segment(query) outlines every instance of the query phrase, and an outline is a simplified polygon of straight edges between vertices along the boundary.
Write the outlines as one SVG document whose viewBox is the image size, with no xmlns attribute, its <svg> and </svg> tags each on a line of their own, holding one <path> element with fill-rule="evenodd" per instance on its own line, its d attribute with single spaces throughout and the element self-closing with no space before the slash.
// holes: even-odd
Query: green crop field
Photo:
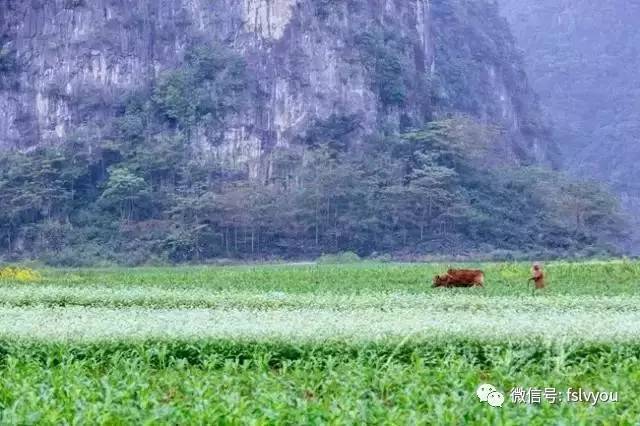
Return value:
<svg viewBox="0 0 640 426">
<path fill-rule="evenodd" d="M 486 289 L 431 289 L 431 279 L 450 265 L 359 263 L 348 265 L 287 265 L 113 269 L 43 269 L 32 275 L 0 276 L 0 424 L 394 424 L 635 425 L 640 421 L 640 262 L 623 261 L 546 264 L 548 289 L 536 292 L 527 283 L 530 265 L 515 263 L 472 264 L 485 270 Z M 530 404 L 511 401 L 511 389 L 555 389 L 561 396 L 554 402 L 545 397 Z M 485 382 L 493 385 L 506 396 L 501 408 L 478 401 L 475 389 Z M 618 401 L 581 402 L 569 400 L 568 388 L 590 392 L 616 392 Z"/>
</svg>

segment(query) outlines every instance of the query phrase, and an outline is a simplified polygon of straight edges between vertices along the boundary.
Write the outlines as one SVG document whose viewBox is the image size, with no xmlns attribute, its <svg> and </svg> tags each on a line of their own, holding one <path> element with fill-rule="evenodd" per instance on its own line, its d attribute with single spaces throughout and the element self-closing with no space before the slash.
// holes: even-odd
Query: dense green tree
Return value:
<svg viewBox="0 0 640 426">
<path fill-rule="evenodd" d="M 126 168 L 120 168 L 114 167 L 109 170 L 109 178 L 100 199 L 107 207 L 117 206 L 120 213 L 121 220 L 131 220 L 136 217 L 137 210 L 141 207 L 140 204 L 147 198 L 149 193 L 147 184 L 143 178 L 136 175 Z"/>
</svg>

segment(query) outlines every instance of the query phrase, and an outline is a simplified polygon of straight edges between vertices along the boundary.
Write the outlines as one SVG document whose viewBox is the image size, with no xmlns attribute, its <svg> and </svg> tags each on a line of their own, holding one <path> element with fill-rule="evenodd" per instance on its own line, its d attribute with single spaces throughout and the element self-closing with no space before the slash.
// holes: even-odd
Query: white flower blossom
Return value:
<svg viewBox="0 0 640 426">
<path fill-rule="evenodd" d="M 0 307 L 0 336 L 12 338 L 89 341 L 102 339 L 191 338 L 283 338 L 309 340 L 332 338 L 346 338 L 356 340 L 376 340 L 392 337 L 413 336 L 420 338 L 455 336 L 488 339 L 527 339 L 615 341 L 634 340 L 640 338 L 640 311 L 615 311 L 571 309 L 539 311 L 521 310 L 516 306 L 509 309 L 450 310 L 432 307 L 411 308 L 391 306 L 384 310 L 369 308 L 338 310 L 316 308 L 274 309 L 173 309 L 74 307 Z"/>
</svg>

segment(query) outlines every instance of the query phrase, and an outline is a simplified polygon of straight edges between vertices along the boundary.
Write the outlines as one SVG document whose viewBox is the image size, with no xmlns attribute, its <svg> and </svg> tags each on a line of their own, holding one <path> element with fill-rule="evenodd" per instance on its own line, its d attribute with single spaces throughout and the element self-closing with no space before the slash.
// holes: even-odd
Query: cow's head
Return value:
<svg viewBox="0 0 640 426">
<path fill-rule="evenodd" d="M 433 279 L 433 288 L 442 287 L 446 285 L 446 277 L 441 277 L 440 275 L 436 275 Z"/>
</svg>

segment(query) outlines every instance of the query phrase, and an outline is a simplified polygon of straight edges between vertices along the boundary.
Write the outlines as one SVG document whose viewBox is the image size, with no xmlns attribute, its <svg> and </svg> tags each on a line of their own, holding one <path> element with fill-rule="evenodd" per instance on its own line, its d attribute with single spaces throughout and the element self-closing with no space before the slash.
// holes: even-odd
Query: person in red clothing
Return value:
<svg viewBox="0 0 640 426">
<path fill-rule="evenodd" d="M 543 270 L 540 264 L 536 263 L 532 266 L 531 274 L 532 272 L 532 277 L 527 281 L 533 281 L 536 289 L 544 289 L 545 287 L 545 278 Z"/>
</svg>

